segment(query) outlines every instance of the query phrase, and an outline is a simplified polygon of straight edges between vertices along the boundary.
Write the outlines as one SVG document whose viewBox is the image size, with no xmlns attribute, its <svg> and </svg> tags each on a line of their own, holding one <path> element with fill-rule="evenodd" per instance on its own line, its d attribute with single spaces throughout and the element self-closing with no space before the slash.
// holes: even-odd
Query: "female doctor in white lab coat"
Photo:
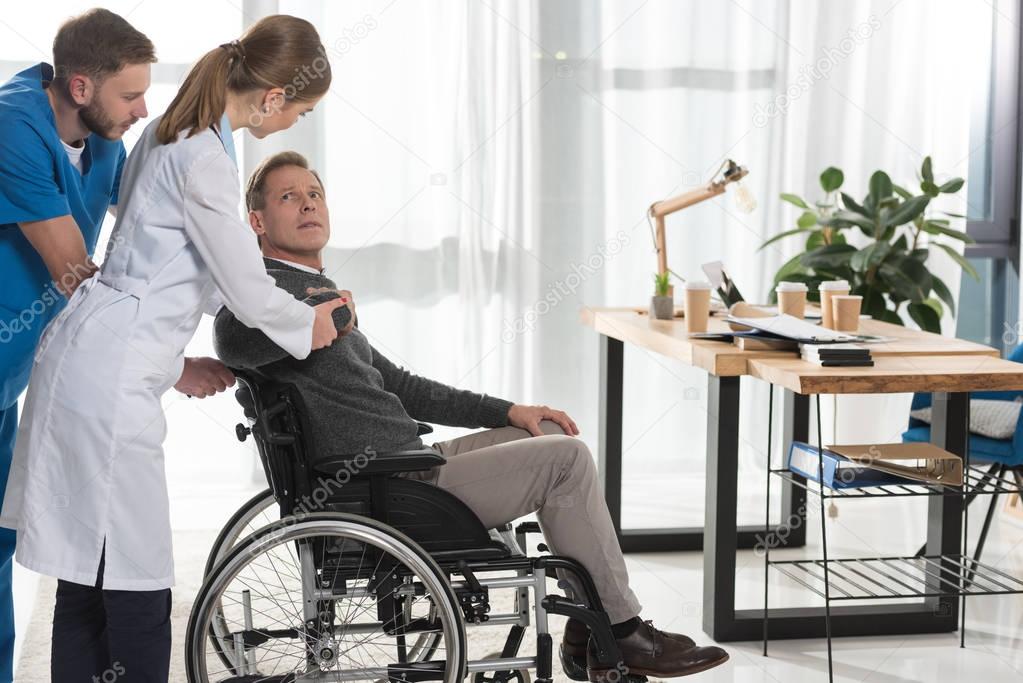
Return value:
<svg viewBox="0 0 1023 683">
<path fill-rule="evenodd" d="M 249 326 L 260 329 L 297 359 L 331 343 L 337 335 L 331 316 L 340 299 L 312 308 L 277 287 L 265 271 L 257 245 L 238 215 L 240 191 L 231 133 L 245 127 L 258 138 L 289 127 L 324 95 L 331 81 L 329 63 L 313 25 L 291 16 L 272 16 L 255 23 L 240 39 L 213 49 L 196 64 L 163 117 L 148 126 L 126 163 L 111 246 L 100 273 L 83 284 L 44 334 L 37 351 L 0 524 L 18 529 L 17 559 L 24 567 L 59 578 L 53 640 L 53 680 L 94 680 L 124 671 L 131 681 L 166 681 L 170 654 L 170 587 L 175 583 L 162 444 L 166 431 L 160 396 L 174 385 L 206 393 L 223 387 L 233 378 L 214 361 L 186 362 L 182 353 L 203 315 L 222 302 Z"/>
</svg>

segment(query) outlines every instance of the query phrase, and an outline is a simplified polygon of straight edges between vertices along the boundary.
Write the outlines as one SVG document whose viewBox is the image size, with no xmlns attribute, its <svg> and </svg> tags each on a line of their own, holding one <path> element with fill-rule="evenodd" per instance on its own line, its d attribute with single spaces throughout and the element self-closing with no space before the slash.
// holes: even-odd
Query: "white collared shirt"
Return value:
<svg viewBox="0 0 1023 683">
<path fill-rule="evenodd" d="M 283 259 L 275 257 L 265 257 L 265 258 L 282 263 L 295 268 L 309 273 L 321 275 L 323 274 L 323 270 L 314 268 L 306 265 Z"/>
</svg>

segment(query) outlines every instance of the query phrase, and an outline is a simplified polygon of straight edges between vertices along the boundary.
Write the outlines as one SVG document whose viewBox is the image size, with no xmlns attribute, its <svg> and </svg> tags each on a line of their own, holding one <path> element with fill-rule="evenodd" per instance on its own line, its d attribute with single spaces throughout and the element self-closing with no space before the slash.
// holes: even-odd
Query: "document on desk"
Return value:
<svg viewBox="0 0 1023 683">
<path fill-rule="evenodd" d="M 781 315 L 753 318 L 729 316 L 726 321 L 737 323 L 777 337 L 804 343 L 829 343 L 850 342 L 858 340 L 857 336 L 831 330 L 782 313 Z"/>
</svg>

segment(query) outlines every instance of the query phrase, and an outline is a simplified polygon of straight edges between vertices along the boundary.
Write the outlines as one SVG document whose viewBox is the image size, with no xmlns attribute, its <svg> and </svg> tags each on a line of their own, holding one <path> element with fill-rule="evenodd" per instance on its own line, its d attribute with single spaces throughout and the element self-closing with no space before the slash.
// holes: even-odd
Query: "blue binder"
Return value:
<svg viewBox="0 0 1023 683">
<path fill-rule="evenodd" d="M 818 455 L 818 448 L 803 442 L 795 441 L 790 447 L 787 466 L 789 470 L 812 481 L 819 481 L 819 466 L 823 459 L 823 485 L 833 489 L 843 489 L 890 485 L 919 485 L 919 482 L 883 472 L 858 464 L 839 454 L 825 448 L 820 450 L 820 459 Z"/>
</svg>

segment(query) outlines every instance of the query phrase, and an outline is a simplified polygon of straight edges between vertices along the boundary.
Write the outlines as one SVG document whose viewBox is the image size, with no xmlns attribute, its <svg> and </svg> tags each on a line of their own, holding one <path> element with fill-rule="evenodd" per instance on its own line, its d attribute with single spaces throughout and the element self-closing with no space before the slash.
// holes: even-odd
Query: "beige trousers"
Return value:
<svg viewBox="0 0 1023 683">
<path fill-rule="evenodd" d="M 574 558 L 589 571 L 612 624 L 622 622 L 638 615 L 642 607 L 629 586 L 627 569 L 600 486 L 594 461 L 586 445 L 579 439 L 565 435 L 556 423 L 545 421 L 540 424 L 545 436 L 532 437 L 524 430 L 514 427 L 486 430 L 432 446 L 447 458 L 446 464 L 427 473 L 423 479 L 450 492 L 468 505 L 488 528 L 495 528 L 536 511 L 547 543 L 553 553 Z M 564 578 L 575 593 L 580 594 L 570 575 Z"/>
</svg>

